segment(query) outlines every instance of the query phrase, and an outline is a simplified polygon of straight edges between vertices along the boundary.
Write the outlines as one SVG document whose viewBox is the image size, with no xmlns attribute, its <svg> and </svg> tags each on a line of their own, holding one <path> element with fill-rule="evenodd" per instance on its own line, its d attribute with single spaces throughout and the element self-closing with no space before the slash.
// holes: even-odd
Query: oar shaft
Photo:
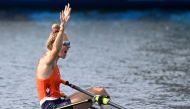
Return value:
<svg viewBox="0 0 190 109">
<path fill-rule="evenodd" d="M 126 109 L 126 108 L 121 106 L 117 104 L 112 102 L 113 101 L 109 101 L 108 104 L 116 108 L 121 109 Z"/>
<path fill-rule="evenodd" d="M 70 86 L 72 88 L 84 93 L 89 96 L 92 97 L 94 97 L 94 93 L 93 95 L 91 92 L 84 90 L 79 87 L 72 84 L 67 85 Z"/>
<path fill-rule="evenodd" d="M 92 93 L 88 91 L 84 90 L 77 86 L 72 84 L 68 84 L 69 87 L 70 85 L 70 87 L 79 91 L 86 94 L 87 95 L 91 97 L 92 97 L 96 96 Z M 112 101 L 109 100 L 108 104 L 116 108 L 121 109 L 127 109 L 117 104 L 112 102 Z"/>
</svg>

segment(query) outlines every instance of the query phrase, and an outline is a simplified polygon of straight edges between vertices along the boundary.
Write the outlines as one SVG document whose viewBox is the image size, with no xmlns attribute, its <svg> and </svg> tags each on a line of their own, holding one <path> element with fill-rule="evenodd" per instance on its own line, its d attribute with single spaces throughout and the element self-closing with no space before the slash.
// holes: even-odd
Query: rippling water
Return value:
<svg viewBox="0 0 190 109">
<path fill-rule="evenodd" d="M 85 89 L 95 85 L 104 86 L 111 95 L 113 101 L 124 106 L 128 109 L 190 109 L 190 88 L 189 84 L 190 80 L 190 42 L 190 20 L 190 11 L 182 12 L 178 11 L 172 12 L 165 12 L 157 10 L 150 10 L 148 11 L 136 11 L 114 12 L 98 12 L 94 11 L 90 12 L 73 12 L 68 27 L 66 31 L 70 37 L 72 44 L 71 48 L 66 59 L 59 62 L 62 78 L 68 80 L 72 83 L 80 86 Z M 44 45 L 50 32 L 51 23 L 58 22 L 58 13 L 45 11 L 39 12 L 28 11 L 28 13 L 12 13 L 1 11 L 0 14 L 0 29 L 1 33 L 0 40 L 0 55 L 1 59 L 0 66 L 0 109 L 10 109 L 14 108 L 23 109 L 39 109 L 39 104 L 35 87 L 35 70 L 38 60 L 43 53 L 45 49 Z M 63 86 L 60 88 L 68 94 L 70 94 L 75 90 Z"/>
</svg>

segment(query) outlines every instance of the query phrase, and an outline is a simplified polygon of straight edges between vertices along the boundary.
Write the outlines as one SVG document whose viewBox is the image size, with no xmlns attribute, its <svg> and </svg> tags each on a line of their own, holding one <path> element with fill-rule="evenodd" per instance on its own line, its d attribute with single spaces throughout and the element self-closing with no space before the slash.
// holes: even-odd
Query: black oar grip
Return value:
<svg viewBox="0 0 190 109">
<path fill-rule="evenodd" d="M 74 88 L 74 85 L 69 83 L 69 81 L 67 81 L 66 80 L 65 85 L 71 86 L 70 87 Z"/>
</svg>

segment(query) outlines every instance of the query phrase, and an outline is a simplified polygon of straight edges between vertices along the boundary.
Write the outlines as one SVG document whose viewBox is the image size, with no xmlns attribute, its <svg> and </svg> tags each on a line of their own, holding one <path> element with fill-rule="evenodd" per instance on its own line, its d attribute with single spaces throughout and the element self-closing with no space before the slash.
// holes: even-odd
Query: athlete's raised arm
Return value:
<svg viewBox="0 0 190 109">
<path fill-rule="evenodd" d="M 64 11 L 60 12 L 60 25 L 56 25 L 56 24 L 52 26 L 52 33 L 51 33 L 47 43 L 50 43 L 48 44 L 47 45 L 49 52 L 47 53 L 49 53 L 46 60 L 47 64 L 52 64 L 58 56 L 58 54 L 62 46 L 64 35 L 65 35 L 64 32 L 66 25 L 70 17 L 70 15 L 71 9 L 69 3 L 67 6 L 66 4 Z"/>
</svg>

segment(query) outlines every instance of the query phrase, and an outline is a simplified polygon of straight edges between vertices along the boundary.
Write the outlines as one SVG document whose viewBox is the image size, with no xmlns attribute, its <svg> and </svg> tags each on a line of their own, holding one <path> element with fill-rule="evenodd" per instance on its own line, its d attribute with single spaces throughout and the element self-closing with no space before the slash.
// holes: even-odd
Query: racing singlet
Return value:
<svg viewBox="0 0 190 109">
<path fill-rule="evenodd" d="M 59 69 L 57 65 L 55 65 L 51 74 L 50 77 L 49 77 L 46 79 L 38 79 L 36 75 L 36 83 L 38 95 L 38 98 L 40 101 L 45 98 L 59 98 L 61 97 L 60 90 L 60 83 L 63 83 L 64 81 L 65 80 L 61 80 L 60 75 Z"/>
</svg>

